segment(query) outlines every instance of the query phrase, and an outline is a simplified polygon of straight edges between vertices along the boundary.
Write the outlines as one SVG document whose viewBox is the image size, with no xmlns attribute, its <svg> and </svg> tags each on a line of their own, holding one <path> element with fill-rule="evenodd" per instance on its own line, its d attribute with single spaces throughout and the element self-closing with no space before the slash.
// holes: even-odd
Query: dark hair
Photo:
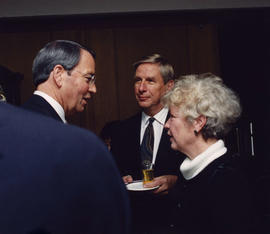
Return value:
<svg viewBox="0 0 270 234">
<path fill-rule="evenodd" d="M 105 141 L 107 139 L 111 138 L 113 134 L 117 131 L 117 127 L 119 126 L 120 120 L 116 120 L 108 122 L 107 122 L 102 129 L 100 133 L 100 136 L 103 141 Z"/>
<path fill-rule="evenodd" d="M 174 80 L 175 79 L 174 74 L 174 70 L 171 64 L 168 63 L 168 60 L 163 57 L 159 54 L 154 54 L 152 55 L 143 57 L 138 61 L 133 64 L 135 70 L 142 64 L 146 63 L 157 64 L 158 64 L 160 69 L 160 73 L 162 77 L 165 84 L 170 80 Z"/>
<path fill-rule="evenodd" d="M 51 72 L 56 65 L 62 65 L 66 71 L 70 71 L 79 63 L 80 59 L 80 50 L 82 49 L 88 51 L 95 59 L 95 55 L 94 51 L 90 50 L 75 42 L 66 40 L 58 40 L 47 43 L 38 53 L 33 62 L 32 70 L 33 76 L 33 81 L 35 86 L 37 86 L 41 83 L 47 80 Z"/>
</svg>

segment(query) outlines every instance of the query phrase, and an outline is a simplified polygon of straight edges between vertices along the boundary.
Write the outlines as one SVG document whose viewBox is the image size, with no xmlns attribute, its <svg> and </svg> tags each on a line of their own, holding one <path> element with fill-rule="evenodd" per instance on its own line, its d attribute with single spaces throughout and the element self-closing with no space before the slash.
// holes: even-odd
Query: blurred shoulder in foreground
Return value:
<svg viewBox="0 0 270 234">
<path fill-rule="evenodd" d="M 102 142 L 91 132 L 72 126 L 59 123 L 44 116 L 40 116 L 33 113 L 16 108 L 7 104 L 0 103 L 0 139 L 1 143 L 0 152 L 0 181 L 1 185 L 0 202 L 1 206 L 0 211 L 0 233 L 17 234 L 35 234 L 42 233 L 61 234 L 78 233 L 82 234 L 97 233 L 128 233 L 129 225 L 129 206 L 125 188 L 116 168 L 111 156 Z"/>
</svg>

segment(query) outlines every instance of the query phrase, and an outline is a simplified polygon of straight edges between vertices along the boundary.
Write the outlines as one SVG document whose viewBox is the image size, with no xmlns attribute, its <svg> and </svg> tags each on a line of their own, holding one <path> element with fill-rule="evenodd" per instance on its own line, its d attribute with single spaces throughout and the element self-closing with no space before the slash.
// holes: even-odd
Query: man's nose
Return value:
<svg viewBox="0 0 270 234">
<path fill-rule="evenodd" d="M 97 89 L 95 84 L 96 83 L 92 84 L 89 85 L 89 89 L 88 89 L 90 93 L 96 93 L 97 91 Z"/>
<path fill-rule="evenodd" d="M 146 90 L 146 85 L 144 81 L 142 82 L 141 82 L 139 87 L 139 91 L 141 91 L 141 92 Z"/>
</svg>

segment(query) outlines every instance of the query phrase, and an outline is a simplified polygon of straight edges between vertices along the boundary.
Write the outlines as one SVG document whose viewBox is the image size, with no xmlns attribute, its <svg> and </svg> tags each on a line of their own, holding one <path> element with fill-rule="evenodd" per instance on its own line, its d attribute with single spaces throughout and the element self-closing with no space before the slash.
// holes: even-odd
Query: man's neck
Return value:
<svg viewBox="0 0 270 234">
<path fill-rule="evenodd" d="M 42 84 L 38 85 L 37 90 L 42 92 L 46 94 L 52 98 L 56 101 L 65 109 L 62 102 L 61 98 L 59 96 L 58 91 L 56 91 L 54 87 L 51 85 L 45 82 L 46 83 L 40 83 Z"/>
<path fill-rule="evenodd" d="M 149 116 L 152 117 L 161 111 L 164 107 L 162 104 L 161 106 L 157 107 L 159 108 L 150 109 L 152 108 L 147 108 L 143 109 L 143 112 Z"/>
<path fill-rule="evenodd" d="M 38 90 L 37 90 L 33 93 L 36 95 L 38 95 L 45 99 L 52 107 L 57 113 L 64 123 L 66 123 L 65 114 L 63 107 L 53 98 L 49 95 L 42 91 Z"/>
</svg>

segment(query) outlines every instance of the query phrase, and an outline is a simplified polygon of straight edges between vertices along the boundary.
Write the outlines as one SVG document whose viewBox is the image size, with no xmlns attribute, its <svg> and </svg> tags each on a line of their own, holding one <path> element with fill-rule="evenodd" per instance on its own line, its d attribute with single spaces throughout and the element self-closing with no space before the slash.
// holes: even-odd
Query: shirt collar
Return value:
<svg viewBox="0 0 270 234">
<path fill-rule="evenodd" d="M 166 124 L 165 123 L 168 112 L 168 108 L 164 107 L 164 108 L 160 110 L 157 114 L 152 117 L 154 117 L 156 121 L 154 122 L 157 122 L 162 125 Z M 142 112 L 142 123 L 143 125 L 141 126 L 145 126 L 148 122 L 148 121 L 151 116 L 148 115 L 144 112 Z"/>
<path fill-rule="evenodd" d="M 65 113 L 63 108 L 55 99 L 43 92 L 38 90 L 34 91 L 34 94 L 37 95 L 38 95 L 44 98 L 53 108 L 57 113 L 64 123 L 68 123 L 67 122 L 65 118 Z"/>
</svg>

